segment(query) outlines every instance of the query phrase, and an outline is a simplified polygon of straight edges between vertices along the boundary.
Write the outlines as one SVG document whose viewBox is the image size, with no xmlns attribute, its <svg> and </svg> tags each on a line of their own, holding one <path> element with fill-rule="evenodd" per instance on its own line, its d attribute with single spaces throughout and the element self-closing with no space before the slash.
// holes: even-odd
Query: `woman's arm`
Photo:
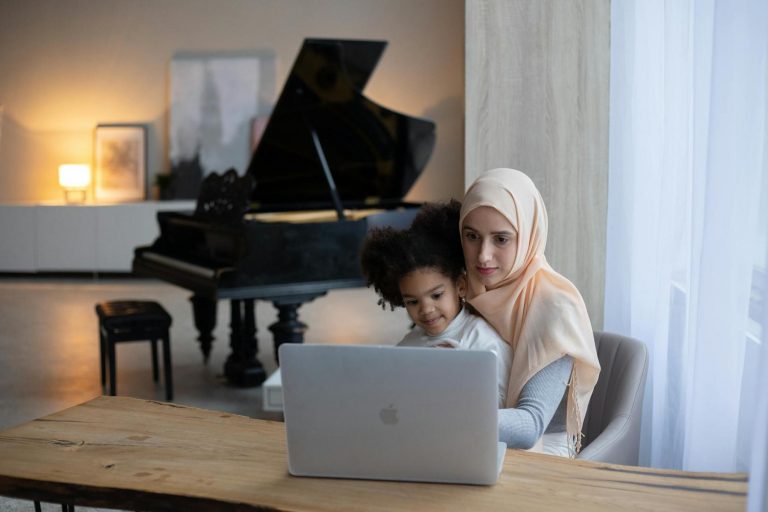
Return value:
<svg viewBox="0 0 768 512">
<path fill-rule="evenodd" d="M 509 448 L 515 448 L 528 449 L 534 446 L 544 432 L 556 411 L 563 397 L 569 380 L 573 365 L 573 359 L 569 356 L 565 356 L 548 365 L 537 373 L 526 383 L 521 392 L 516 408 L 503 409 L 499 411 L 499 435 L 500 441 L 505 442 Z"/>
</svg>

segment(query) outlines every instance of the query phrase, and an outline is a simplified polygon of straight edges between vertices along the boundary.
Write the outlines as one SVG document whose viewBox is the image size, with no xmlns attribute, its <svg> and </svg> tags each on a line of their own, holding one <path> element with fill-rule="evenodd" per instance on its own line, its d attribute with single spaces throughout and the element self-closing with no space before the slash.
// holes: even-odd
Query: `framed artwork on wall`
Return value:
<svg viewBox="0 0 768 512">
<path fill-rule="evenodd" d="M 100 124 L 96 126 L 94 139 L 95 199 L 99 202 L 116 202 L 141 201 L 145 199 L 147 164 L 147 134 L 146 126 L 141 124 Z"/>
<path fill-rule="evenodd" d="M 180 52 L 173 56 L 170 66 L 169 159 L 173 178 L 171 196 L 175 198 L 196 198 L 203 179 L 212 172 L 224 173 L 228 168 L 235 168 L 240 175 L 244 174 L 252 156 L 253 139 L 258 135 L 254 130 L 263 129 L 261 125 L 272 110 L 275 92 L 276 62 L 274 51 L 265 50 L 214 52 L 209 53 L 191 52 Z"/>
</svg>

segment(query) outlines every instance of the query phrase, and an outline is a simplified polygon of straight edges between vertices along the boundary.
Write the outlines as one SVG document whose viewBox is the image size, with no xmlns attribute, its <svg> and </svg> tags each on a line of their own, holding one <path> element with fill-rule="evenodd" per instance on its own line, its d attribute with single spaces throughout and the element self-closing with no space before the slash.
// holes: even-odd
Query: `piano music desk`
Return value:
<svg viewBox="0 0 768 512">
<path fill-rule="evenodd" d="M 284 424 L 172 404 L 121 397 L 100 397 L 61 412 L 0 432 L 0 495 L 80 505 L 156 511 L 359 510 L 387 511 L 396 510 L 532 510 L 609 511 L 632 510 L 745 510 L 747 482 L 745 474 L 696 473 L 602 464 L 512 450 L 508 451 L 500 481 L 492 486 L 453 485 L 293 477 L 288 474 Z"/>
</svg>

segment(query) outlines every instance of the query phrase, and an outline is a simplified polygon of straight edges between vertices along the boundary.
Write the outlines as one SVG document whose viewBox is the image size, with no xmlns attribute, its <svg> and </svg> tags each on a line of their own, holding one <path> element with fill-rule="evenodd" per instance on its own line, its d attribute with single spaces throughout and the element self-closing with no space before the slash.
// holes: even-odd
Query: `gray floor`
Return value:
<svg viewBox="0 0 768 512">
<path fill-rule="evenodd" d="M 103 393 L 99 376 L 97 321 L 94 309 L 96 302 L 120 299 L 150 299 L 159 301 L 173 317 L 171 336 L 175 399 L 177 403 L 266 419 L 280 419 L 279 415 L 261 411 L 261 388 L 235 388 L 228 385 L 222 375 L 223 364 L 228 352 L 228 303 L 220 301 L 214 346 L 209 363 L 205 366 L 197 343 L 187 291 L 164 283 L 131 279 L 100 279 L 6 278 L 0 280 L 0 429 L 8 428 L 86 401 Z M 308 343 L 352 343 L 393 344 L 401 338 L 410 324 L 403 309 L 393 312 L 381 310 L 373 291 L 366 289 L 335 290 L 300 309 L 301 319 L 310 326 L 305 338 Z M 117 394 L 140 398 L 164 400 L 163 384 L 154 384 L 151 375 L 149 343 L 122 343 L 117 350 Z M 269 303 L 258 302 L 256 312 L 259 342 L 259 359 L 270 374 L 275 368 L 271 334 L 266 327 L 276 320 L 276 309 Z M 0 511 L 34 510 L 31 503 L 0 497 Z M 57 506 L 44 504 L 43 510 L 62 510 Z M 95 510 L 77 506 L 78 511 Z"/>
</svg>

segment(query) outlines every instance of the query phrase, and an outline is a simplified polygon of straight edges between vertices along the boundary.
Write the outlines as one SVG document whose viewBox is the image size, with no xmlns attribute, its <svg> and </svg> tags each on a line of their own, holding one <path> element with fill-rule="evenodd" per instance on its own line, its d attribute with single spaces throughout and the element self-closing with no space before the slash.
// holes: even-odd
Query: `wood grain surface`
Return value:
<svg viewBox="0 0 768 512">
<path fill-rule="evenodd" d="M 0 495 L 82 505 L 156 511 L 357 510 L 470 510 L 474 511 L 521 510 L 619 511 L 624 510 L 745 510 L 747 483 L 745 474 L 694 473 L 599 464 L 513 450 L 508 451 L 500 481 L 492 487 L 292 477 L 288 474 L 284 424 L 178 405 L 120 397 L 99 397 L 70 409 L 0 432 Z"/>
<path fill-rule="evenodd" d="M 467 0 L 465 7 L 465 93 L 466 115 L 465 150 L 465 188 L 483 171 L 497 167 L 511 167 L 527 173 L 539 188 L 548 210 L 549 228 L 546 255 L 553 267 L 572 281 L 583 295 L 594 329 L 601 329 L 603 324 L 605 243 L 607 223 L 610 0 Z"/>
</svg>

